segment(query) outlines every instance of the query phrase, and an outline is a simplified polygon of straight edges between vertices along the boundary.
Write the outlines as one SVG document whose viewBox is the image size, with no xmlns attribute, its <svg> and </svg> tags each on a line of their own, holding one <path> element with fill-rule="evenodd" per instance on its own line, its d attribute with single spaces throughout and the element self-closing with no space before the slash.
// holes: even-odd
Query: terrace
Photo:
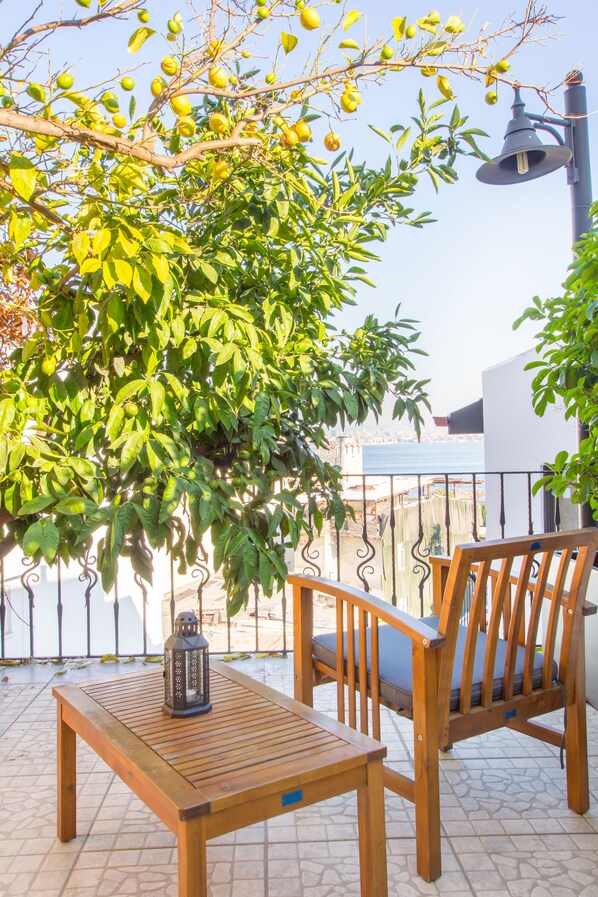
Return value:
<svg viewBox="0 0 598 897">
<path fill-rule="evenodd" d="M 593 806 L 583 818 L 566 809 L 565 773 L 560 769 L 558 750 L 505 730 L 461 743 L 441 760 L 443 875 L 430 885 L 416 875 L 413 807 L 386 791 L 386 810 L 389 894 L 500 897 L 555 895 L 592 897 L 596 889 L 595 859 L 598 848 L 598 714 L 589 707 L 590 782 Z M 79 749 L 79 836 L 68 844 L 58 842 L 55 833 L 55 709 L 50 686 L 139 669 L 143 664 L 117 665 L 92 662 L 89 666 L 37 664 L 3 669 L 0 690 L 0 767 L 2 802 L 0 813 L 0 892 L 8 897 L 110 897 L 114 894 L 176 896 L 176 848 L 173 836 L 83 743 Z M 355 795 L 348 795 L 256 825 L 208 843 L 209 883 L 213 897 L 332 897 L 359 894 Z M 292 664 L 289 658 L 267 657 L 235 662 L 238 668 L 277 689 L 292 695 Z M 411 727 L 388 713 L 383 732 L 397 770 L 409 763 Z M 331 711 L 335 695 L 325 685 L 316 691 L 317 708 Z"/>
</svg>

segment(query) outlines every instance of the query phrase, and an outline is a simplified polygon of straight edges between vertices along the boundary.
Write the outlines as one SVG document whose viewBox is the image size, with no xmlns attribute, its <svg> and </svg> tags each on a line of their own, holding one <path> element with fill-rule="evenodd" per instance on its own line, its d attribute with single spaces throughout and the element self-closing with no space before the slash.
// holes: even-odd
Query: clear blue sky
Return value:
<svg viewBox="0 0 598 897">
<path fill-rule="evenodd" d="M 558 294 L 571 258 L 571 223 L 569 190 L 564 169 L 529 183 L 505 187 L 490 187 L 475 180 L 478 160 L 462 159 L 457 185 L 442 187 L 439 196 L 425 183 L 415 199 L 416 207 L 431 211 L 438 222 L 420 230 L 397 226 L 382 251 L 383 261 L 370 269 L 377 290 L 360 289 L 357 307 L 343 315 L 342 325 L 350 327 L 374 308 L 382 318 L 390 316 L 398 299 L 405 313 L 421 321 L 422 345 L 430 355 L 419 364 L 419 372 L 432 380 L 429 388 L 434 412 L 441 415 L 481 396 L 481 371 L 531 347 L 535 330 L 532 324 L 513 333 L 512 324 L 535 294 L 545 297 Z M 598 152 L 598 59 L 592 22 L 596 11 L 596 0 L 555 0 L 547 5 L 552 13 L 562 17 L 550 41 L 522 50 L 510 72 L 524 82 L 555 86 L 573 68 L 582 68 L 587 88 L 593 158 Z M 513 92 L 502 88 L 498 104 L 487 107 L 481 85 L 455 82 L 461 109 L 469 114 L 471 124 L 486 130 L 491 139 L 479 141 L 490 156 L 500 154 Z M 413 115 L 413 99 L 422 81 L 432 99 L 435 90 L 415 73 L 404 73 L 405 83 L 389 84 L 364 96 L 361 118 L 382 125 Z M 443 21 L 449 14 L 460 14 L 466 23 L 473 19 L 473 29 L 487 21 L 496 27 L 514 10 L 523 11 L 525 4 L 516 0 L 483 0 L 458 4 L 437 3 Z M 393 14 L 422 15 L 420 3 L 388 3 L 355 3 L 356 8 L 372 10 L 382 20 Z M 365 153 L 370 161 L 385 158 L 385 143 L 360 131 L 355 137 L 358 154 Z M 524 97 L 529 112 L 545 112 L 535 94 Z M 562 112 L 562 89 L 555 92 L 552 106 Z M 594 173 L 594 196 L 598 183 L 598 168 Z"/>
</svg>

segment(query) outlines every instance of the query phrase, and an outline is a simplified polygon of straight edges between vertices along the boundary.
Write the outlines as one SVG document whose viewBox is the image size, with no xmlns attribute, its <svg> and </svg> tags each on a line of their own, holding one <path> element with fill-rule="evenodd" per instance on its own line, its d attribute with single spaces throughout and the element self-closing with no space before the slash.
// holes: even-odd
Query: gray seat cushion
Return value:
<svg viewBox="0 0 598 897">
<path fill-rule="evenodd" d="M 413 707 L 412 686 L 412 656 L 410 639 L 389 625 L 379 626 L 379 664 L 381 697 L 393 706 L 410 713 Z M 467 630 L 465 626 L 459 626 L 453 671 L 450 706 L 451 710 L 458 710 L 463 660 Z M 481 700 L 481 687 L 487 638 L 485 633 L 479 632 L 477 637 L 471 695 L 472 706 L 479 705 Z M 331 668 L 336 666 L 336 633 L 315 636 L 313 643 L 313 655 Z M 506 640 L 498 639 L 493 684 L 493 701 L 501 697 L 503 676 L 507 645 Z M 517 653 L 514 682 L 514 695 L 521 692 L 523 675 L 524 649 L 519 648 Z M 533 688 L 541 687 L 543 655 L 537 651 L 534 658 Z M 439 616 L 430 616 L 421 620 L 437 632 L 439 621 Z M 368 629 L 367 658 L 367 669 L 370 673 L 370 650 Z M 355 638 L 355 656 L 359 666 L 359 653 L 356 633 Z M 344 633 L 344 658 L 347 659 L 347 634 Z M 554 663 L 553 678 L 557 679 L 558 668 Z"/>
</svg>

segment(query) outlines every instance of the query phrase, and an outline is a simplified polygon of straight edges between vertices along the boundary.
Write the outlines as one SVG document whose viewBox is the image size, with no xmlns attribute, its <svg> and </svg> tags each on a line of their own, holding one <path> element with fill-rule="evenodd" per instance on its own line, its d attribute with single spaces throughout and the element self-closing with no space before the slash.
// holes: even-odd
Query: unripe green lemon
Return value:
<svg viewBox="0 0 598 897">
<path fill-rule="evenodd" d="M 415 37 L 417 33 L 417 28 L 415 24 L 410 24 L 406 29 L 405 34 L 407 38 L 411 39 Z"/>
<path fill-rule="evenodd" d="M 485 97 L 485 102 L 489 105 L 493 105 L 497 103 L 498 99 L 498 94 L 494 91 L 489 91 Z"/>
<path fill-rule="evenodd" d="M 264 6 L 257 7 L 256 13 L 257 17 L 261 19 L 265 19 L 269 17 L 270 11 L 268 7 Z"/>
<path fill-rule="evenodd" d="M 506 60 L 503 59 L 496 63 L 495 68 L 497 72 L 502 73 L 506 73 L 510 68 L 510 63 Z"/>
<path fill-rule="evenodd" d="M 52 357 L 46 357 L 42 362 L 42 369 L 43 373 L 47 376 L 51 376 L 55 372 L 56 368 L 56 360 Z"/>
<path fill-rule="evenodd" d="M 144 24 L 150 21 L 150 13 L 146 10 L 139 10 L 137 14 L 138 21 Z"/>
<path fill-rule="evenodd" d="M 384 45 L 381 50 L 380 56 L 384 60 L 389 60 L 393 58 L 394 52 L 391 48 L 386 45 Z"/>
<path fill-rule="evenodd" d="M 276 74 L 273 72 L 269 72 L 265 77 L 265 82 L 270 85 L 272 85 L 276 83 Z"/>
<path fill-rule="evenodd" d="M 170 33 L 176 35 L 180 33 L 183 27 L 174 19 L 170 19 L 167 23 L 167 28 Z"/>
<path fill-rule="evenodd" d="M 124 413 L 125 411 L 126 416 L 130 417 L 134 417 L 138 415 L 139 410 L 136 404 L 132 402 L 126 402 L 123 407 Z"/>
<path fill-rule="evenodd" d="M 134 89 L 135 85 L 135 81 L 129 77 L 124 77 L 120 82 L 121 88 L 126 91 L 130 91 Z"/>
<path fill-rule="evenodd" d="M 64 72 L 57 76 L 56 82 L 58 87 L 63 90 L 69 89 L 73 86 L 74 82 L 74 78 L 72 74 L 68 72 Z"/>
</svg>

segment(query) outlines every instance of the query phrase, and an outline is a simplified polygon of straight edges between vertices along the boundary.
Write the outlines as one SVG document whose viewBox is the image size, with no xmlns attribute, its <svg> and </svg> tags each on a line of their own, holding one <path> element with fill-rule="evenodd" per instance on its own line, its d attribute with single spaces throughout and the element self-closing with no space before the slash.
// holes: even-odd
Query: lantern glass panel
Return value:
<svg viewBox="0 0 598 897">
<path fill-rule="evenodd" d="M 175 630 L 165 643 L 164 673 L 165 687 L 165 700 L 163 710 L 171 716 L 183 717 L 208 712 L 212 708 L 209 699 L 209 657 L 207 640 L 198 632 L 199 624 L 196 615 L 190 612 L 178 614 L 175 624 Z"/>
</svg>

